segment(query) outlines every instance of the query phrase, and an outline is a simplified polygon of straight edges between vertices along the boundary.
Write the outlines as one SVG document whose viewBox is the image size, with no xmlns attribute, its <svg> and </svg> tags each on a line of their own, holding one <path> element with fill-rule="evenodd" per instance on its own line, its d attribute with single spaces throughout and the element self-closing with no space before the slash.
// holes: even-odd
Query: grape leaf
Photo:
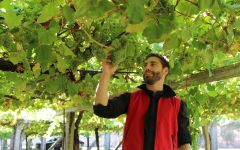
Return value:
<svg viewBox="0 0 240 150">
<path fill-rule="evenodd" d="M 211 8 L 212 5 L 214 4 L 215 0 L 198 0 L 198 4 L 199 4 L 201 10 L 203 10 Z"/>
<path fill-rule="evenodd" d="M 73 23 L 75 18 L 74 17 L 74 13 L 75 13 L 73 9 L 66 5 L 63 7 L 63 14 L 64 16 L 67 20 L 68 21 L 71 23 Z"/>
<path fill-rule="evenodd" d="M 79 18 L 84 16 L 89 17 L 95 18 L 103 16 L 105 12 L 111 9 L 112 7 L 112 3 L 110 1 L 104 0 L 75 0 L 75 4 L 76 8 L 75 18 Z"/>
<path fill-rule="evenodd" d="M 7 11 L 15 9 L 14 8 L 13 4 L 12 6 L 11 4 L 12 0 L 4 0 L 0 2 L 0 8 L 3 8 Z"/>
<path fill-rule="evenodd" d="M 236 19 L 233 25 L 233 27 L 239 30 L 240 30 L 240 18 L 239 18 L 237 19 Z"/>
<path fill-rule="evenodd" d="M 56 33 L 55 31 L 58 29 L 53 28 L 48 29 L 50 30 L 46 30 L 46 29 L 42 27 L 37 30 L 38 32 L 38 38 L 40 43 L 43 44 L 49 45 L 53 43 L 53 42 L 57 40 Z"/>
<path fill-rule="evenodd" d="M 47 45 L 43 45 L 39 46 L 36 50 L 36 61 L 40 63 L 42 70 L 44 71 L 48 69 L 49 62 L 51 61 L 52 51 L 52 47 Z"/>
<path fill-rule="evenodd" d="M 132 24 L 138 24 L 142 22 L 144 20 L 145 14 L 144 6 L 145 0 L 128 0 L 128 5 L 127 10 L 129 19 L 129 23 Z"/>
<path fill-rule="evenodd" d="M 199 7 L 187 1 L 180 1 L 176 8 L 177 10 L 178 11 L 186 15 L 190 16 L 198 13 L 200 10 L 201 9 L 197 8 Z"/>
<path fill-rule="evenodd" d="M 42 23 L 46 22 L 52 18 L 58 15 L 59 12 L 58 5 L 57 6 L 55 2 L 51 2 L 49 3 L 45 6 L 44 7 L 42 11 L 40 16 L 39 17 L 37 21 L 38 23 Z"/>
<path fill-rule="evenodd" d="M 41 72 L 41 68 L 39 63 L 38 63 L 36 64 L 35 64 L 32 68 L 34 76 L 38 77 L 39 76 Z"/>
<path fill-rule="evenodd" d="M 5 14 L 4 15 L 5 21 L 9 28 L 11 29 L 20 25 L 23 18 L 23 16 L 22 15 L 18 15 L 18 17 L 14 11 L 10 11 Z"/>
<path fill-rule="evenodd" d="M 126 27 L 126 32 L 132 33 L 137 32 L 143 32 L 143 31 L 148 24 L 149 20 L 147 20 L 145 19 L 144 21 L 138 24 L 128 24 L 127 29 Z"/>
<path fill-rule="evenodd" d="M 67 58 L 62 57 L 59 55 L 57 55 L 57 67 L 60 72 L 65 73 L 65 72 L 68 67 L 68 63 L 66 59 Z"/>
<path fill-rule="evenodd" d="M 166 50 L 174 49 L 179 47 L 181 42 L 180 39 L 177 38 L 175 34 L 172 36 L 171 36 L 164 42 L 163 49 Z"/>
<path fill-rule="evenodd" d="M 162 15 L 158 18 L 159 20 L 159 22 L 155 21 L 150 21 L 148 25 L 145 29 L 143 33 L 144 36 L 146 36 L 149 42 L 152 43 L 162 42 L 164 39 L 164 34 L 166 34 L 170 32 L 175 28 L 174 19 L 171 17 L 163 15 Z"/>
<path fill-rule="evenodd" d="M 18 52 L 10 52 L 9 55 L 9 59 L 13 64 L 17 64 L 18 63 L 23 62 L 24 59 L 26 59 L 26 55 L 25 51 L 22 51 Z"/>
</svg>

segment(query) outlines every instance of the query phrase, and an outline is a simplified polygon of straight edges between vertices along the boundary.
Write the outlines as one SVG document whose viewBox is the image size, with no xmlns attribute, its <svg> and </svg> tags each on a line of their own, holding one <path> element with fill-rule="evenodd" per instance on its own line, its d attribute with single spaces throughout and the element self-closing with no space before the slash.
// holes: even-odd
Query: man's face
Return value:
<svg viewBox="0 0 240 150">
<path fill-rule="evenodd" d="M 143 78 L 145 83 L 151 85 L 155 84 L 158 81 L 162 79 L 163 75 L 165 76 L 166 75 L 165 70 L 168 68 L 164 68 L 163 70 L 162 65 L 159 59 L 160 58 L 154 57 L 150 57 L 147 59 L 146 60 L 144 64 L 144 71 Z"/>
</svg>

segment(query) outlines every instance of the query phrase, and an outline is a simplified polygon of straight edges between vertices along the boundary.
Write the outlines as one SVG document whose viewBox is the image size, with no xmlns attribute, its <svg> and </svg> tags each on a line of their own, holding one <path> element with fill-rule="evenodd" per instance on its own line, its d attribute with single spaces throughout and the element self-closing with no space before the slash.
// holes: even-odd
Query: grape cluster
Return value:
<svg viewBox="0 0 240 150">
<path fill-rule="evenodd" d="M 137 45 L 138 43 L 133 37 L 132 35 L 124 35 L 119 38 L 120 39 L 115 39 L 112 43 L 113 50 L 111 51 L 112 55 L 111 54 L 111 59 L 114 65 L 121 65 L 127 67 L 132 67 L 136 62 L 138 58 L 138 56 L 139 58 L 141 54 L 139 50 L 139 53 L 137 53 L 140 46 Z"/>
<path fill-rule="evenodd" d="M 117 38 L 118 38 L 119 35 L 125 31 L 125 29 L 120 23 L 115 20 L 108 19 L 103 22 L 99 23 L 100 22 L 94 23 L 93 24 L 94 28 L 95 26 L 95 30 L 93 34 L 94 39 L 95 39 L 100 42 L 106 45 L 109 45 L 111 41 L 112 41 Z"/>
<path fill-rule="evenodd" d="M 14 34 L 14 40 L 22 45 L 24 49 L 29 50 L 30 50 L 36 47 L 37 46 L 39 41 L 38 40 L 38 36 L 36 36 L 37 34 L 37 30 L 34 30 L 34 26 L 33 29 L 26 28 L 20 29 L 16 32 Z"/>
<path fill-rule="evenodd" d="M 16 45 L 14 39 L 13 41 L 13 36 L 9 33 L 5 33 L 7 34 L 0 34 L 0 46 L 6 47 L 5 48 L 9 51 L 15 51 L 16 49 Z"/>
</svg>

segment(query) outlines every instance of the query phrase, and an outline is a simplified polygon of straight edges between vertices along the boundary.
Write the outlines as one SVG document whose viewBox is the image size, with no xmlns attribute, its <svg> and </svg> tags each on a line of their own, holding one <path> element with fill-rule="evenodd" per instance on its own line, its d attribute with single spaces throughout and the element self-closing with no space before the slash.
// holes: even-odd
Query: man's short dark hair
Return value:
<svg viewBox="0 0 240 150">
<path fill-rule="evenodd" d="M 155 57 L 159 58 L 159 59 L 161 63 L 163 68 L 167 67 L 169 70 L 170 68 L 169 62 L 161 55 L 156 53 L 151 53 L 147 55 L 145 59 L 148 59 L 150 57 Z"/>
</svg>

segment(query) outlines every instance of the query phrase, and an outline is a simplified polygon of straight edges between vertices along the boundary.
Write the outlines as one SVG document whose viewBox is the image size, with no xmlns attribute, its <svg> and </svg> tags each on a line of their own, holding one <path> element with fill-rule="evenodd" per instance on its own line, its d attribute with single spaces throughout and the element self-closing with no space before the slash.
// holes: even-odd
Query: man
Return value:
<svg viewBox="0 0 240 150">
<path fill-rule="evenodd" d="M 117 69 L 117 67 L 112 65 L 111 60 L 105 60 L 102 65 L 102 73 L 96 95 L 94 109 L 95 114 L 101 117 L 110 118 L 114 118 L 122 114 L 126 113 L 127 117 L 124 130 L 123 141 L 123 150 L 178 150 L 190 150 L 191 137 L 188 129 L 189 121 L 186 110 L 186 106 L 184 102 L 177 98 L 175 92 L 168 86 L 163 83 L 168 73 L 169 69 L 169 63 L 163 56 L 153 53 L 147 56 L 145 61 L 143 78 L 145 83 L 139 86 L 139 90 L 132 93 L 125 93 L 117 97 L 115 97 L 109 100 L 108 93 L 108 89 L 110 77 Z"/>
</svg>

